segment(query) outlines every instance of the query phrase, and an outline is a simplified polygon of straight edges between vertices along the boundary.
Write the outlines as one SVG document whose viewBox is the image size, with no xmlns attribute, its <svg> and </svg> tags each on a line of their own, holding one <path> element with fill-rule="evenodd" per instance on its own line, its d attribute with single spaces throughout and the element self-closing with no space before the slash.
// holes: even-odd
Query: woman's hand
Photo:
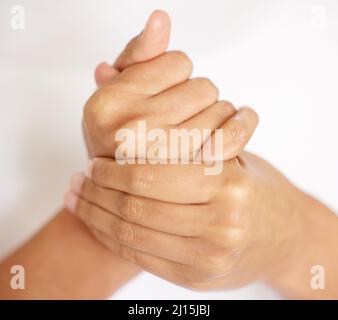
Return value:
<svg viewBox="0 0 338 320">
<path fill-rule="evenodd" d="M 293 186 L 282 175 L 263 160 L 249 153 L 243 153 L 239 157 L 224 163 L 225 167 L 221 176 L 205 176 L 203 166 L 191 166 L 135 165 L 117 166 L 113 159 L 96 159 L 90 175 L 93 180 L 77 174 L 72 181 L 72 192 L 68 194 L 67 204 L 93 231 L 97 238 L 117 254 L 151 272 L 176 283 L 193 288 L 206 289 L 239 286 L 252 280 L 264 280 L 289 297 L 331 298 L 338 296 L 338 257 L 335 247 L 338 242 L 338 230 L 337 219 L 331 211 Z M 97 68 L 96 79 L 100 88 L 89 101 L 85 110 L 85 132 L 89 141 L 92 156 L 114 156 L 113 134 L 122 126 L 132 125 L 135 120 L 149 120 L 152 125 L 160 128 L 185 127 L 189 121 L 199 128 L 224 128 L 225 145 L 225 160 L 238 155 L 250 137 L 257 123 L 257 116 L 249 109 L 234 116 L 236 111 L 230 103 L 210 103 L 217 100 L 215 87 L 207 79 L 195 81 L 195 90 L 188 79 L 191 69 L 191 62 L 183 53 L 170 53 L 160 57 L 166 47 L 169 37 L 155 38 L 159 33 L 150 24 L 143 34 L 143 40 L 135 37 L 113 67 L 103 64 Z M 324 264 L 327 278 L 325 291 L 313 291 L 310 286 L 312 265 Z M 151 102 L 158 94 L 169 108 L 160 113 Z M 150 62 L 134 66 L 138 62 L 150 60 L 159 57 L 158 67 L 148 74 Z M 188 82 L 190 87 L 180 91 L 184 95 L 164 95 L 177 86 L 181 87 Z M 145 40 L 154 42 L 153 50 L 147 53 L 146 46 L 141 42 Z M 185 65 L 176 72 L 178 62 Z M 200 98 L 194 99 L 195 94 L 199 97 L 204 92 L 201 105 Z M 191 97 L 186 108 L 185 96 Z M 164 14 L 156 12 L 155 19 Z M 133 108 L 134 102 L 142 108 Z M 143 66 L 146 72 L 143 79 Z M 158 84 L 164 85 L 159 90 Z"/>
<path fill-rule="evenodd" d="M 72 190 L 77 195 L 72 211 L 91 228 L 98 239 L 120 256 L 161 277 L 177 284 L 198 289 L 207 289 L 235 287 L 254 280 L 267 280 L 279 274 L 302 248 L 300 240 L 304 235 L 303 206 L 305 196 L 277 171 L 263 160 L 249 153 L 242 153 L 239 158 L 225 162 L 222 175 L 206 176 L 202 165 L 119 165 L 113 160 L 102 158 L 96 158 L 89 169 L 88 178 L 78 175 L 73 179 Z"/>
<path fill-rule="evenodd" d="M 114 157 L 116 144 L 114 140 L 115 134 L 120 128 L 128 128 L 135 129 L 139 120 L 146 121 L 148 128 L 160 128 L 166 131 L 170 129 L 209 129 L 213 130 L 224 126 L 224 159 L 229 159 L 239 154 L 248 141 L 257 124 L 257 115 L 249 107 L 237 111 L 231 103 L 223 101 L 218 101 L 218 91 L 214 84 L 207 78 L 189 79 L 192 71 L 192 61 L 182 52 L 165 52 L 168 45 L 170 34 L 170 18 L 166 12 L 155 10 L 148 20 L 142 33 L 131 40 L 112 66 L 104 62 L 98 66 L 95 73 L 98 89 L 86 103 L 83 119 L 84 133 L 90 156 L 105 156 Z M 139 157 L 145 157 L 145 154 L 138 154 Z"/>
<path fill-rule="evenodd" d="M 112 81 L 99 88 L 90 98 L 84 108 L 84 125 L 88 145 L 92 155 L 114 157 L 117 145 L 115 137 L 119 129 L 129 129 L 133 131 L 137 140 L 138 136 L 137 128 L 140 121 L 146 122 L 148 129 L 161 129 L 167 133 L 172 129 L 202 130 L 209 129 L 213 132 L 218 128 L 223 130 L 224 147 L 223 152 L 223 160 L 230 159 L 238 155 L 243 149 L 257 126 L 258 118 L 254 111 L 249 108 L 242 108 L 237 112 L 231 103 L 224 101 L 218 101 L 218 89 L 208 78 L 199 78 L 189 79 L 192 71 L 192 62 L 183 52 L 167 52 L 149 61 L 133 65 L 125 69 Z M 194 150 L 187 150 L 187 157 L 191 159 L 191 151 L 197 152 L 209 137 L 202 141 Z M 137 158 L 147 159 L 146 153 L 139 152 Z"/>
</svg>

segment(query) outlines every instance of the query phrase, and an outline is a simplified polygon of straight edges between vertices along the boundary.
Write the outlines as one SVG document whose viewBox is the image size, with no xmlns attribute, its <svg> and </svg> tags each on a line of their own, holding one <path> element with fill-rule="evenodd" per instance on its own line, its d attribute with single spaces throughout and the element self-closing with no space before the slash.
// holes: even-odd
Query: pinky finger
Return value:
<svg viewBox="0 0 338 320">
<path fill-rule="evenodd" d="M 259 119 L 257 113 L 252 109 L 248 107 L 243 107 L 229 119 L 220 127 L 221 131 L 216 131 L 204 145 L 201 152 L 198 156 L 201 157 L 205 161 L 221 161 L 233 159 L 241 153 L 247 144 L 254 132 L 258 124 Z M 219 139 L 220 136 L 223 139 Z"/>
<path fill-rule="evenodd" d="M 97 239 L 111 251 L 123 259 L 140 267 L 144 270 L 163 279 L 181 286 L 198 289 L 199 288 L 204 288 L 209 279 L 210 276 L 204 272 L 197 271 L 191 267 L 154 256 L 120 244 L 115 241 L 107 235 L 99 230 L 91 228 L 92 232 Z"/>
</svg>

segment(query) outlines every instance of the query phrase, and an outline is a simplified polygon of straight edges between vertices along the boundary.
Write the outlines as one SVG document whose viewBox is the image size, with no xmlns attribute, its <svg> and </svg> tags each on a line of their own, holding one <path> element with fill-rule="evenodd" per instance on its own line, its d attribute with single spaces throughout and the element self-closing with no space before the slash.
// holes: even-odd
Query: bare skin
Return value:
<svg viewBox="0 0 338 320">
<path fill-rule="evenodd" d="M 105 298 L 139 272 L 138 268 L 125 261 L 129 260 L 152 272 L 170 280 L 193 288 L 208 289 L 238 286 L 254 279 L 262 279 L 289 297 L 324 298 L 337 298 L 337 257 L 335 247 L 337 240 L 337 219 L 331 211 L 317 201 L 295 188 L 281 175 L 264 161 L 255 156 L 243 153 L 238 164 L 234 160 L 234 166 L 227 184 L 220 184 L 216 200 L 221 193 L 234 200 L 239 196 L 232 189 L 235 185 L 240 194 L 247 195 L 256 190 L 255 194 L 269 194 L 269 201 L 259 202 L 252 197 L 245 196 L 243 201 L 234 201 L 234 212 L 238 211 L 240 219 L 235 220 L 248 222 L 238 226 L 234 223 L 234 228 L 240 230 L 238 239 L 227 229 L 219 228 L 216 236 L 207 238 L 219 251 L 226 252 L 231 245 L 241 252 L 243 259 L 233 264 L 241 266 L 244 275 L 232 283 L 225 275 L 216 283 L 204 278 L 215 272 L 214 265 L 205 272 L 204 268 L 216 257 L 207 248 L 204 253 L 205 259 L 195 266 L 191 273 L 184 275 L 182 284 L 182 273 L 170 275 L 170 269 L 155 263 L 150 266 L 147 260 L 139 257 L 146 255 L 158 260 L 164 258 L 149 253 L 149 243 L 144 240 L 144 248 L 134 248 L 135 244 L 124 245 L 123 239 L 129 241 L 117 227 L 105 232 L 107 224 L 100 224 L 104 216 L 108 223 L 125 216 L 121 230 L 131 227 L 140 230 L 145 227 L 156 232 L 171 235 L 168 225 L 173 225 L 172 221 L 176 222 L 178 236 L 188 238 L 188 232 L 199 230 L 195 223 L 200 222 L 195 217 L 195 212 L 186 211 L 186 215 L 170 216 L 171 210 L 167 211 L 168 207 L 161 205 L 167 201 L 160 201 L 161 206 L 157 207 L 155 211 L 146 210 L 150 218 L 139 216 L 139 212 L 116 210 L 116 203 L 109 199 L 114 193 L 116 199 L 125 199 L 126 203 L 133 204 L 140 190 L 120 191 L 121 186 L 132 186 L 137 184 L 121 179 L 120 184 L 112 189 L 99 187 L 100 183 L 91 188 L 92 180 L 82 178 L 83 184 L 78 176 L 72 188 L 82 196 L 77 204 L 73 201 L 71 206 L 88 225 L 100 225 L 94 232 L 98 239 L 111 249 L 109 252 L 95 241 L 86 228 L 72 216 L 62 211 L 35 237 L 0 264 L 0 298 Z M 22 291 L 9 289 L 9 269 L 14 264 L 21 264 L 28 267 L 27 289 Z M 326 289 L 315 291 L 309 288 L 309 268 L 316 264 L 322 264 L 326 270 Z M 99 86 L 104 86 L 109 81 L 120 74 L 121 69 L 102 64 L 97 68 L 96 77 Z M 123 54 L 129 62 L 124 67 L 156 57 L 159 53 L 145 51 L 141 55 L 145 59 L 137 61 L 134 54 Z M 229 220 L 226 210 L 219 210 L 221 201 L 214 203 L 211 199 L 202 204 L 208 207 L 211 203 L 215 207 L 214 218 Z M 96 146 L 92 144 L 92 148 L 108 154 L 111 150 L 102 149 L 103 142 Z M 158 201 L 151 195 L 141 197 L 153 205 Z M 182 198 L 177 202 L 167 203 L 178 210 L 182 206 Z M 252 211 L 250 204 L 267 205 Z M 209 217 L 200 210 L 200 214 L 196 213 L 202 220 Z M 163 220 L 159 212 L 165 212 L 168 216 L 167 221 Z M 236 274 L 230 264 L 223 266 L 232 272 Z M 277 231 L 271 242 L 272 229 Z M 96 203 L 105 210 L 97 211 Z M 252 187 L 249 193 L 245 181 Z M 86 202 L 93 197 L 91 206 Z M 162 51 L 166 46 L 159 42 Z M 134 210 L 141 207 L 127 206 Z M 259 219 L 251 219 L 256 213 Z M 294 237 L 293 247 L 289 244 Z M 184 204 L 185 209 L 192 204 Z M 192 207 L 203 206 L 199 203 Z M 177 191 L 176 197 L 182 197 Z M 234 144 L 234 151 L 239 145 Z M 237 240 L 228 242 L 233 237 Z M 162 185 L 163 190 L 169 186 Z M 282 214 L 288 216 L 284 220 Z M 252 245 L 248 251 L 248 243 Z M 203 286 L 199 285 L 202 278 Z M 257 176 L 263 179 L 257 181 Z M 237 183 L 231 184 L 232 179 Z"/>
<path fill-rule="evenodd" d="M 62 209 L 56 215 L 38 234 L 0 263 L 0 299 L 85 299 L 89 298 L 94 299 L 106 298 L 142 270 L 115 255 L 114 255 L 98 242 L 77 218 L 67 213 L 67 209 Z M 96 82 L 99 87 L 119 74 L 123 66 L 133 64 L 153 58 L 164 52 L 168 44 L 170 25 L 167 15 L 161 12 L 155 12 L 149 20 L 144 32 L 147 36 L 133 43 L 133 51 L 128 45 L 112 67 L 103 62 L 98 66 L 95 73 Z M 27 281 L 25 290 L 11 290 L 10 285 L 10 279 L 13 275 L 10 272 L 11 267 L 18 264 L 25 267 Z"/>
<path fill-rule="evenodd" d="M 225 151 L 232 150 L 226 156 L 223 173 L 218 176 L 206 176 L 201 165 L 182 166 L 178 165 L 117 165 L 114 159 L 96 157 L 87 170 L 87 178 L 78 174 L 74 179 L 67 199 L 68 207 L 89 226 L 97 238 L 116 254 L 165 279 L 187 287 L 207 290 L 237 287 L 256 280 L 265 281 L 287 297 L 296 298 L 338 298 L 338 252 L 335 248 L 338 241 L 338 219 L 332 211 L 294 186 L 279 172 L 264 160 L 252 154 L 243 152 L 238 155 L 250 137 L 257 121 L 254 113 L 249 110 L 243 113 L 237 112 L 237 117 L 224 115 L 225 136 L 230 137 L 234 150 L 225 146 Z M 166 114 L 165 110 L 151 110 L 153 98 L 157 100 L 156 105 L 164 106 L 163 97 L 169 101 L 175 96 L 198 97 L 198 103 L 192 100 L 183 110 L 196 114 L 209 104 L 214 105 L 217 99 L 213 85 L 204 80 L 176 91 L 184 82 L 191 84 L 188 58 L 180 53 L 168 53 L 151 61 L 128 68 L 89 100 L 85 110 L 88 134 L 100 149 L 98 153 L 106 157 L 113 156 L 105 151 L 112 140 L 112 133 L 120 127 L 134 125 L 130 122 L 133 104 L 147 106 L 135 119 L 145 118 L 162 127 L 179 125 L 187 119 L 187 114 Z M 310 285 L 311 267 L 318 264 L 324 266 L 326 273 L 326 290 L 313 290 Z M 218 128 L 216 123 L 203 123 L 207 117 L 203 117 L 196 127 Z M 113 121 L 109 117 L 112 104 L 120 112 Z M 175 91 L 168 100 L 167 91 L 174 86 Z M 127 111 L 119 107 L 131 105 Z M 166 77 L 162 77 L 164 69 Z"/>
<path fill-rule="evenodd" d="M 72 215 L 67 215 L 64 209 L 34 237 L 0 264 L 0 298 L 7 299 L 61 298 L 59 299 L 105 298 L 138 273 L 141 269 L 110 252 L 95 239 L 91 235 L 88 229 Z M 142 35 L 133 39 L 112 67 L 104 63 L 99 65 L 95 75 L 98 86 L 107 92 L 107 85 L 120 75 L 123 70 L 135 64 L 155 58 L 164 52 L 168 44 L 170 28 L 170 20 L 164 12 L 155 12 L 148 22 Z M 200 104 L 200 99 L 191 100 L 189 112 L 184 113 L 180 119 L 191 121 L 191 125 L 204 125 L 203 117 L 197 115 L 195 119 L 190 118 L 203 109 L 207 117 L 210 128 L 216 128 L 225 121 L 232 119 L 236 111 L 230 103 L 224 102 L 217 102 L 217 91 L 213 84 L 207 79 L 195 80 L 178 93 L 177 97 L 185 91 L 189 93 L 192 87 L 195 91 L 205 90 L 204 104 Z M 247 139 L 227 144 L 230 150 L 226 156 L 231 157 L 242 150 L 257 124 L 257 119 L 253 111 L 249 108 L 239 111 L 239 127 L 243 126 L 243 131 L 247 132 Z M 112 155 L 111 145 L 107 143 L 108 137 L 104 135 L 107 140 L 97 139 L 90 125 L 96 123 L 90 120 L 85 123 L 85 132 L 91 156 Z M 9 284 L 11 275 L 9 272 L 11 265 L 20 264 L 26 268 L 27 282 L 25 290 L 11 290 Z M 174 64 L 177 59 L 189 67 L 192 63 L 181 53 L 174 53 L 169 60 Z M 166 105 L 170 104 L 170 100 L 176 93 L 161 100 L 161 104 Z M 183 74 L 182 81 L 188 76 L 189 72 L 186 67 Z M 127 118 L 133 114 L 120 113 Z M 156 121 L 163 119 L 165 115 L 157 117 Z"/>
<path fill-rule="evenodd" d="M 96 237 L 116 254 L 165 279 L 186 287 L 205 290 L 220 289 L 237 287 L 255 280 L 265 281 L 288 297 L 297 298 L 338 298 L 337 286 L 338 280 L 337 267 L 338 255 L 336 250 L 338 219 L 330 210 L 292 185 L 284 176 L 262 159 L 248 153 L 242 153 L 238 160 L 225 162 L 223 174 L 219 176 L 205 176 L 200 166 L 158 165 L 131 165 L 121 166 L 106 158 L 97 158 L 88 173 L 90 178 L 83 178 L 81 186 L 73 183 L 73 191 L 80 194 L 74 211 L 93 231 Z M 326 271 L 326 289 L 315 291 L 310 288 L 311 267 L 318 264 L 323 265 Z M 129 179 L 142 180 L 142 184 L 135 183 Z M 179 175 L 181 183 L 176 182 Z"/>
<path fill-rule="evenodd" d="M 24 245 L 0 263 L 0 299 L 102 299 L 106 298 L 138 273 L 139 268 L 114 255 L 94 239 L 88 230 L 80 221 L 65 210 L 59 212 L 55 218 L 51 221 L 36 235 Z M 13 290 L 10 286 L 10 281 L 13 276 L 10 272 L 12 265 L 22 265 L 25 269 L 25 290 Z"/>
</svg>

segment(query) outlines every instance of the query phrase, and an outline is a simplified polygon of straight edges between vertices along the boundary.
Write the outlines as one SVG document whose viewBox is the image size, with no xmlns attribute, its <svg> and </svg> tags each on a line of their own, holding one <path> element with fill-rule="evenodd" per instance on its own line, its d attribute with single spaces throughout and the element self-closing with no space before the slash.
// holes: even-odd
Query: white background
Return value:
<svg viewBox="0 0 338 320">
<path fill-rule="evenodd" d="M 239 106 L 245 104 L 254 107 L 260 115 L 260 126 L 248 148 L 270 160 L 300 187 L 315 195 L 337 211 L 338 207 L 338 150 L 336 141 L 338 134 L 338 0 L 251 0 L 187 1 L 75 0 L 49 1 L 27 0 L 16 1 L 2 0 L 0 6 L 0 142 L 1 150 L 0 173 L 0 255 L 5 255 L 33 233 L 54 214 L 62 204 L 62 199 L 72 172 L 83 168 L 86 162 L 86 155 L 81 133 L 81 112 L 85 101 L 95 88 L 92 71 L 101 60 L 112 61 L 130 38 L 140 32 L 148 15 L 156 8 L 168 10 L 173 20 L 171 49 L 185 50 L 194 61 L 195 76 L 208 76 L 217 84 L 223 97 Z M 116 294 L 116 298 L 159 298 L 178 299 L 213 298 L 217 299 L 256 298 L 278 298 L 277 294 L 258 284 L 234 291 L 211 293 L 195 293 L 175 286 L 144 273 Z M 16 31 L 11 28 L 11 8 L 15 3 L 25 7 L 25 29 Z"/>
</svg>

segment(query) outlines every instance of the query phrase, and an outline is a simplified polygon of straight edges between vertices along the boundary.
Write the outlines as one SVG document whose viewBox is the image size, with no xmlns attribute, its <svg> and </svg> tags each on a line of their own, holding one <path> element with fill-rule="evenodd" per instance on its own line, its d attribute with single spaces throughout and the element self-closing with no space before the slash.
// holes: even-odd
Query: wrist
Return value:
<svg viewBox="0 0 338 320">
<path fill-rule="evenodd" d="M 327 208 L 318 201 L 303 192 L 299 191 L 299 195 L 297 195 L 297 204 L 295 208 L 299 217 L 299 227 L 296 235 L 293 239 L 294 242 L 286 259 L 282 261 L 273 273 L 268 277 L 266 282 L 273 287 L 283 295 L 292 298 L 317 299 L 337 297 L 338 279 L 337 269 L 338 255 L 335 251 L 336 244 L 338 243 L 338 218 Z M 311 280 L 315 275 L 310 272 L 314 266 L 323 266 L 327 276 L 326 280 L 327 284 L 325 290 L 318 290 L 311 287 Z"/>
<path fill-rule="evenodd" d="M 81 288 L 80 295 L 87 296 L 105 298 L 117 291 L 121 287 L 140 272 L 140 268 L 124 260 L 112 252 L 98 241 L 94 237 L 89 230 L 81 221 L 65 210 L 59 216 L 63 215 L 63 218 L 69 226 L 67 249 L 64 254 L 71 254 L 76 251 L 77 259 L 81 261 L 83 265 L 82 270 L 79 275 L 79 279 L 77 282 Z M 74 269 L 78 268 L 79 261 L 68 267 Z M 95 279 L 97 293 L 92 287 L 92 281 Z"/>
<path fill-rule="evenodd" d="M 138 268 L 114 255 L 97 241 L 80 221 L 63 209 L 28 242 L 0 263 L 0 297 L 5 297 L 11 299 L 90 299 L 107 298 L 120 287 L 138 273 Z M 12 290 L 8 285 L 11 275 L 9 271 L 12 265 L 22 264 L 27 275 L 25 290 Z"/>
</svg>

